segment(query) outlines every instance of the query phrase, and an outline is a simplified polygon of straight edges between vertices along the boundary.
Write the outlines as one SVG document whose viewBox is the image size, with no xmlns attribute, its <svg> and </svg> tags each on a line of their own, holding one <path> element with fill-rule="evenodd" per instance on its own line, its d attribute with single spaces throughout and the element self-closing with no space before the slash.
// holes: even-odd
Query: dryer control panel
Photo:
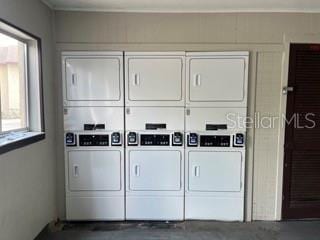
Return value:
<svg viewBox="0 0 320 240">
<path fill-rule="evenodd" d="M 183 133 L 181 132 L 175 132 L 171 134 L 169 133 L 163 133 L 159 134 L 155 133 L 145 133 L 129 132 L 127 136 L 127 142 L 128 146 L 179 146 L 183 146 Z"/>
<path fill-rule="evenodd" d="M 238 133 L 227 135 L 229 134 L 223 135 L 215 135 L 203 134 L 203 135 L 196 133 L 190 133 L 188 134 L 187 135 L 187 143 L 188 147 L 240 147 L 244 147 L 245 145 L 245 134 L 243 133 Z"/>
<path fill-rule="evenodd" d="M 122 134 L 119 132 L 114 132 L 109 134 L 103 133 L 94 133 L 90 134 L 90 133 L 79 132 L 75 133 L 71 132 L 67 132 L 66 134 L 65 132 L 65 143 L 66 147 L 88 147 L 92 146 L 97 147 L 104 147 L 113 146 L 117 147 L 122 146 L 123 143 L 122 138 Z"/>
<path fill-rule="evenodd" d="M 91 135 L 87 134 L 85 135 L 79 135 L 79 145 L 82 146 L 109 146 L 109 135 L 99 135 L 93 134 Z"/>
<path fill-rule="evenodd" d="M 200 136 L 200 147 L 230 147 L 230 136 L 224 135 L 204 135 Z"/>
<path fill-rule="evenodd" d="M 141 134 L 141 138 L 140 141 L 142 146 L 169 146 L 170 144 L 170 135 L 168 134 Z"/>
</svg>

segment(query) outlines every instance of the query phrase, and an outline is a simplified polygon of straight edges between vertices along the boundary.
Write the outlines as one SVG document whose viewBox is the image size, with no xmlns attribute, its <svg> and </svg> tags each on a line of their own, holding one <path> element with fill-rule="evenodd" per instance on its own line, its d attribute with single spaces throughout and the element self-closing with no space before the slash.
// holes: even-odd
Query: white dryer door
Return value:
<svg viewBox="0 0 320 240">
<path fill-rule="evenodd" d="M 216 192 L 233 192 L 240 191 L 241 189 L 242 155 L 241 152 L 214 152 L 190 151 L 189 154 L 189 191 Z"/>
<path fill-rule="evenodd" d="M 69 176 L 69 187 L 70 191 L 117 191 L 121 190 L 121 151 L 70 151 L 68 154 Z"/>
<path fill-rule="evenodd" d="M 66 60 L 66 92 L 67 100 L 72 101 L 116 101 L 120 100 L 120 70 L 121 72 L 119 58 L 68 58 Z"/>
<path fill-rule="evenodd" d="M 128 60 L 128 88 L 129 92 L 128 95 L 130 101 L 181 101 L 182 99 L 182 60 L 180 57 L 174 58 L 159 58 L 150 56 L 149 58 L 140 58 L 130 57 Z"/>
<path fill-rule="evenodd" d="M 227 59 L 219 58 L 206 58 L 202 59 L 190 59 L 189 62 L 190 72 L 189 77 L 190 101 L 211 102 L 240 101 L 240 102 L 244 100 L 245 86 L 245 59 L 241 58 L 231 58 Z"/>
<path fill-rule="evenodd" d="M 147 151 L 140 150 L 142 151 L 129 151 L 129 156 L 130 174 L 129 178 L 130 190 L 137 191 L 177 191 L 181 189 L 181 151 L 168 151 L 162 150 Z"/>
</svg>

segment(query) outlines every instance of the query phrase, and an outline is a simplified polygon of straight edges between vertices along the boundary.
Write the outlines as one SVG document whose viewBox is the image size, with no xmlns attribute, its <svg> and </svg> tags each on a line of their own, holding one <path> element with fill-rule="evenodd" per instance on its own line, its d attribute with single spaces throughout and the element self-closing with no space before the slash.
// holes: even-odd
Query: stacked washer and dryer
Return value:
<svg viewBox="0 0 320 240">
<path fill-rule="evenodd" d="M 63 52 L 62 57 L 63 98 L 64 110 L 65 156 L 66 220 L 125 220 L 125 211 L 124 154 L 124 127 L 123 52 Z"/>
<path fill-rule="evenodd" d="M 246 128 L 245 124 L 247 107 L 248 67 L 248 52 L 223 52 L 211 53 L 196 52 L 187 54 L 186 97 L 186 148 L 185 156 L 186 170 L 185 205 L 185 219 L 198 219 L 233 220 L 244 221 L 244 193 L 245 159 L 245 144 Z"/>
<path fill-rule="evenodd" d="M 124 52 L 75 52 L 64 52 L 62 57 L 64 112 L 66 188 L 66 204 L 67 220 L 179 220 L 190 219 L 243 220 L 244 203 L 245 141 L 246 128 L 236 120 L 246 117 L 248 74 L 248 52 L 222 52 L 216 53 L 190 52 Z"/>
<path fill-rule="evenodd" d="M 126 219 L 131 220 L 184 220 L 184 105 L 185 101 L 184 94 L 185 85 L 184 78 L 184 72 L 185 52 L 132 52 L 125 54 L 125 78 L 126 100 L 126 134 L 127 138 L 126 159 Z"/>
</svg>

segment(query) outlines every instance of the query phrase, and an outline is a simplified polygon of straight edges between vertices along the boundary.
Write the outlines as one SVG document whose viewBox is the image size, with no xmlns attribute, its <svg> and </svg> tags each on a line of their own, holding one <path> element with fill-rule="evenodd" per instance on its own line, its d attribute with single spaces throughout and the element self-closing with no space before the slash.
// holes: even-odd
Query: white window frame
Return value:
<svg viewBox="0 0 320 240">
<path fill-rule="evenodd" d="M 1 108 L 1 104 L 0 107 L 0 136 L 6 135 L 11 133 L 20 132 L 27 132 L 30 130 L 29 127 L 29 79 L 28 72 L 29 74 L 28 65 L 29 67 L 28 60 L 28 42 L 21 38 L 17 36 L 7 32 L 0 29 L 0 33 L 12 38 L 24 44 L 24 71 L 25 91 L 25 105 L 26 117 L 25 115 L 26 127 L 24 128 L 19 128 L 6 131 L 2 131 L 2 121 Z M 1 99 L 0 97 L 0 101 L 1 103 Z M 1 97 L 1 92 L 0 95 Z"/>
<path fill-rule="evenodd" d="M 7 22 L 6 20 L 0 19 L 0 32 L 25 44 L 25 51 L 24 64 L 25 69 L 24 73 L 25 83 L 25 96 L 26 104 L 25 102 L 26 112 L 26 128 L 15 129 L 7 131 L 2 131 L 1 120 L 0 123 L 0 154 L 7 152 L 12 150 L 41 140 L 45 138 L 44 117 L 43 97 L 42 76 L 41 42 L 40 38 L 26 31 Z M 0 112 L 0 120 L 1 118 L 1 110 Z"/>
</svg>

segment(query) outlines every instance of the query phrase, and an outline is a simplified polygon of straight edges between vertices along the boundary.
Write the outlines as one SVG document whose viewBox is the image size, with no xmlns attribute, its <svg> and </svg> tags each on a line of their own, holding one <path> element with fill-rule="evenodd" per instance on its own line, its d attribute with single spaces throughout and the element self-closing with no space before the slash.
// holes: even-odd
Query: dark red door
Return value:
<svg viewBox="0 0 320 240">
<path fill-rule="evenodd" d="M 287 219 L 320 218 L 320 44 L 292 44 L 290 48 L 289 73 L 288 86 L 290 87 L 287 96 L 287 109 L 286 116 L 287 120 L 292 120 L 291 123 L 287 122 L 285 132 L 285 139 L 284 174 L 282 218 Z"/>
</svg>

